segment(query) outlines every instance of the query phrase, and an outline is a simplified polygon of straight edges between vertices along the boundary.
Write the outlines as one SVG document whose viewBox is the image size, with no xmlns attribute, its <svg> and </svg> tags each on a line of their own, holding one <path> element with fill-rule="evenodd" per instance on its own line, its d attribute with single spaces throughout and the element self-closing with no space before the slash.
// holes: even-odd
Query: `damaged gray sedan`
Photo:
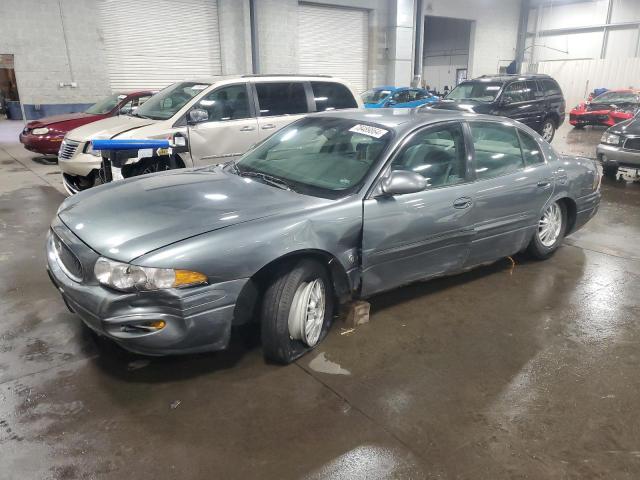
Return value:
<svg viewBox="0 0 640 480">
<path fill-rule="evenodd" d="M 64 201 L 51 225 L 47 245 L 49 274 L 67 304 L 90 328 L 130 350 L 144 354 L 159 355 L 216 350 L 227 347 L 233 325 L 259 322 L 264 353 L 268 359 L 287 364 L 319 344 L 328 332 L 338 304 L 352 298 L 362 298 L 415 281 L 452 274 L 526 250 L 540 260 L 551 256 L 567 235 L 584 225 L 598 210 L 600 176 L 593 160 L 561 157 L 532 130 L 516 122 L 496 117 L 445 111 L 384 110 L 379 112 L 355 111 L 327 112 L 302 119 L 279 131 L 232 164 L 199 169 L 183 169 L 129 179 L 82 192 Z"/>
</svg>

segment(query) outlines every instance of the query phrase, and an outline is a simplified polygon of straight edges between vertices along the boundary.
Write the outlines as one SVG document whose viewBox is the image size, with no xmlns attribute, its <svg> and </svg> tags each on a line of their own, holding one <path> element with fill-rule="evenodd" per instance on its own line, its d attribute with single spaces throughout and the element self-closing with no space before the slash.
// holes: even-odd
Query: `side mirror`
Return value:
<svg viewBox="0 0 640 480">
<path fill-rule="evenodd" d="M 201 109 L 193 109 L 188 112 L 187 118 L 188 116 L 188 124 L 193 125 L 207 121 L 209 118 L 208 111 Z"/>
<path fill-rule="evenodd" d="M 427 181 L 423 176 L 416 172 L 401 170 L 397 170 L 392 172 L 381 183 L 382 192 L 387 196 L 399 195 L 404 194 L 420 192 L 426 189 L 428 185 Z"/>
</svg>

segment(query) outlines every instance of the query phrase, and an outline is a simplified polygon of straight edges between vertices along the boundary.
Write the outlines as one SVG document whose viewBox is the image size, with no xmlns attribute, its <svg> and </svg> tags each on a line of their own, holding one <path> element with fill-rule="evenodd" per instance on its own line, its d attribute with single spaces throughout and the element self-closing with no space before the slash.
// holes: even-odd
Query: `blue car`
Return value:
<svg viewBox="0 0 640 480">
<path fill-rule="evenodd" d="M 421 88 L 400 87 L 384 86 L 374 88 L 363 93 L 362 97 L 365 108 L 412 108 L 431 103 L 437 102 L 440 98 Z"/>
</svg>

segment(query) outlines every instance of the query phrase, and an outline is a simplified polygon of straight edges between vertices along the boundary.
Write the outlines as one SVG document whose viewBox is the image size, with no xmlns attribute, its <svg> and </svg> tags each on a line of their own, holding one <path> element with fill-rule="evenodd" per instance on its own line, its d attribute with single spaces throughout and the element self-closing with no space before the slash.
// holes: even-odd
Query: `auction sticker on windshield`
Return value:
<svg viewBox="0 0 640 480">
<path fill-rule="evenodd" d="M 384 129 L 367 125 L 362 124 L 358 124 L 349 129 L 350 133 L 351 132 L 363 134 L 372 137 L 376 138 L 380 138 L 385 135 L 389 131 Z"/>
</svg>

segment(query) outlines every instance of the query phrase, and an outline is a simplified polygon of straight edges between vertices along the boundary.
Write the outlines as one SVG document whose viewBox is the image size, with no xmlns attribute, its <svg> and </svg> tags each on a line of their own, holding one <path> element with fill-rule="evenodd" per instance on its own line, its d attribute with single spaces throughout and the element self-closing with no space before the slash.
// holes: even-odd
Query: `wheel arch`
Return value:
<svg viewBox="0 0 640 480">
<path fill-rule="evenodd" d="M 565 236 L 571 233 L 574 229 L 576 224 L 577 214 L 577 205 L 575 201 L 568 196 L 561 196 L 554 201 L 560 202 L 564 205 L 567 213 L 567 226 L 565 230 Z"/>
<path fill-rule="evenodd" d="M 238 324 L 247 323 L 256 318 L 256 310 L 260 303 L 260 299 L 269 279 L 273 277 L 276 271 L 287 264 L 292 264 L 303 259 L 312 259 L 318 261 L 327 269 L 332 285 L 335 299 L 337 304 L 344 303 L 350 299 L 352 292 L 351 282 L 343 264 L 332 254 L 324 250 L 310 248 L 287 253 L 271 261 L 262 267 L 250 277 L 241 291 L 237 299 L 234 311 L 234 323 Z"/>
</svg>

